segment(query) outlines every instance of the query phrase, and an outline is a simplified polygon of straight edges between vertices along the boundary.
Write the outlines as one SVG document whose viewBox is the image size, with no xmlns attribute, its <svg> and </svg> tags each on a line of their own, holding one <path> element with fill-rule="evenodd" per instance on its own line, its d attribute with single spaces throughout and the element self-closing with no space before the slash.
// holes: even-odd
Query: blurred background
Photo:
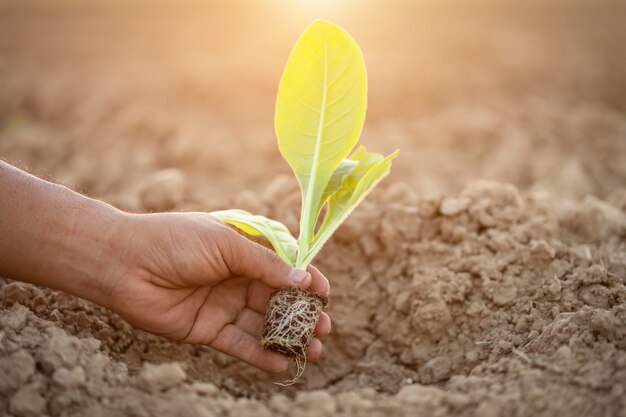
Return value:
<svg viewBox="0 0 626 417">
<path fill-rule="evenodd" d="M 157 170 L 173 167 L 182 170 L 189 184 L 186 200 L 209 206 L 246 188 L 261 193 L 276 175 L 291 173 L 279 155 L 273 130 L 274 100 L 282 69 L 297 37 L 314 18 L 324 17 L 346 28 L 362 47 L 369 73 L 369 108 L 361 143 L 381 153 L 402 149 L 388 183 L 402 180 L 424 196 L 458 192 L 471 179 L 486 178 L 513 183 L 523 190 L 544 190 L 573 200 L 590 193 L 608 199 L 626 185 L 626 2 L 598 1 L 434 1 L 315 0 L 195 1 L 19 1 L 0 1 L 0 157 L 38 175 L 51 178 L 130 210 L 141 210 L 136 194 L 137 187 Z"/>
</svg>

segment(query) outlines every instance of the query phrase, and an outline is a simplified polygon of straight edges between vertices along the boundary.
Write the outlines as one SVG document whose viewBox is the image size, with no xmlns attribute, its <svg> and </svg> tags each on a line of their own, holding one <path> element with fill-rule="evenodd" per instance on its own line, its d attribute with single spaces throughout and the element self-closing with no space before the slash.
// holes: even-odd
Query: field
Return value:
<svg viewBox="0 0 626 417">
<path fill-rule="evenodd" d="M 369 72 L 369 108 L 361 143 L 383 153 L 401 149 L 391 173 L 342 226 L 315 261 L 333 285 L 328 310 L 334 325 L 320 360 L 309 364 L 299 384 L 284 388 L 271 383 L 280 380 L 205 347 L 174 343 L 135 329 L 102 307 L 62 293 L 0 278 L 0 415 L 29 416 L 119 415 L 254 416 L 415 416 L 626 416 L 626 47 L 626 7 L 618 2 L 452 2 L 346 2 L 339 7 L 323 1 L 323 16 L 346 27 L 362 46 Z M 180 2 L 0 2 L 0 159 L 131 212 L 156 210 L 207 211 L 235 207 L 276 218 L 297 232 L 300 198 L 296 183 L 278 151 L 273 130 L 274 103 L 278 80 L 292 44 L 314 15 L 313 2 L 207 2 Z M 176 183 L 173 194 L 158 183 L 164 175 Z"/>
</svg>

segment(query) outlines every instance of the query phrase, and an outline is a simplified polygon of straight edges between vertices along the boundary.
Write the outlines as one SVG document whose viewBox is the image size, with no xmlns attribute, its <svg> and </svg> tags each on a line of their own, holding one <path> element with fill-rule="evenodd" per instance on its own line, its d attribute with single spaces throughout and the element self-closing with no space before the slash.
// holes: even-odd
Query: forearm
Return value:
<svg viewBox="0 0 626 417">
<path fill-rule="evenodd" d="M 123 213 L 106 204 L 83 196 L 65 187 L 50 183 L 28 174 L 0 161 L 0 276 L 32 283 L 60 290 L 102 303 L 107 287 L 107 273 L 119 250 L 114 235 L 121 226 L 120 222 L 124 217 Z"/>
</svg>

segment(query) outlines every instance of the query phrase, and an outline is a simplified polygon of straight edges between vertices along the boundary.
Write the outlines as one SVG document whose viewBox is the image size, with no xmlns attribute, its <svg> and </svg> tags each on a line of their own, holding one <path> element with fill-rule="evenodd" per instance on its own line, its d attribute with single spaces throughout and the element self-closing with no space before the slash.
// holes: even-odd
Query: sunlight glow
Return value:
<svg viewBox="0 0 626 417">
<path fill-rule="evenodd" d="M 358 6 L 359 3 L 354 1 L 348 0 L 283 0 L 279 3 L 297 12 L 306 13 L 322 13 L 335 12 L 351 8 L 353 9 Z"/>
</svg>

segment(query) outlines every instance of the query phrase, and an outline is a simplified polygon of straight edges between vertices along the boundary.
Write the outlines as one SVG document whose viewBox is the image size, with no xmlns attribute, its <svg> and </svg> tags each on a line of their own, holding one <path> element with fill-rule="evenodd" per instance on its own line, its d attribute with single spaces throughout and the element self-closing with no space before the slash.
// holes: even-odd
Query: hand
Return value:
<svg viewBox="0 0 626 417">
<path fill-rule="evenodd" d="M 49 287 L 85 298 L 112 309 L 137 327 L 176 340 L 192 343 L 206 344 L 267 371 L 282 372 L 288 368 L 288 360 L 281 355 L 261 349 L 258 340 L 262 330 L 266 305 L 273 287 L 297 286 L 328 295 L 329 285 L 325 277 L 311 266 L 307 272 L 296 270 L 283 263 L 273 251 L 248 240 L 206 213 L 170 213 L 151 215 L 129 215 L 99 201 L 90 199 L 61 186 L 44 181 L 0 161 L 0 238 L 0 261 L 0 276 Z M 316 333 L 307 353 L 308 360 L 313 360 L 321 354 L 322 347 L 320 339 L 330 332 L 330 318 L 323 312 L 317 324 Z"/>
<path fill-rule="evenodd" d="M 259 341 L 263 327 L 265 310 L 271 291 L 276 288 L 294 285 L 329 296 L 329 281 L 314 267 L 308 267 L 308 273 L 288 266 L 272 251 L 245 238 L 220 221 L 205 213 L 164 213 L 143 215 L 125 215 L 127 223 L 115 243 L 123 254 L 118 262 L 114 262 L 101 281 L 107 283 L 106 305 L 137 327 L 174 340 L 207 345 L 269 372 L 284 372 L 288 367 L 287 357 L 261 349 Z M 327 313 L 322 313 L 317 325 L 314 338 L 307 352 L 307 360 L 313 360 L 321 354 L 322 346 L 320 339 L 329 333 L 331 324 Z"/>
</svg>

